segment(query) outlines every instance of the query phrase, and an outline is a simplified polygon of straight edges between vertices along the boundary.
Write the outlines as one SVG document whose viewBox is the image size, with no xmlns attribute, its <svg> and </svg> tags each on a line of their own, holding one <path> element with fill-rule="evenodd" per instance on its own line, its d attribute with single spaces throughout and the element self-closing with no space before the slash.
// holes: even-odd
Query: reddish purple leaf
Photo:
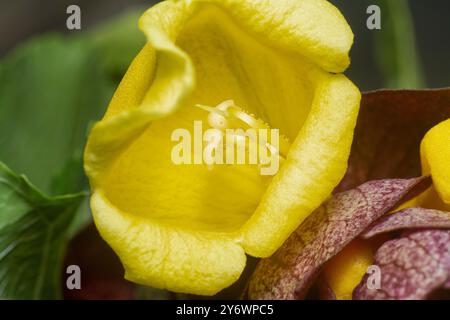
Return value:
<svg viewBox="0 0 450 320">
<path fill-rule="evenodd" d="M 334 292 L 327 282 L 323 277 L 319 276 L 309 290 L 306 297 L 306 300 L 337 300 L 336 296 Z"/>
<path fill-rule="evenodd" d="M 347 173 L 336 190 L 341 191 L 348 190 L 370 180 L 396 178 L 409 178 L 419 176 L 421 172 L 419 150 L 421 141 L 426 132 L 440 122 L 450 118 L 450 88 L 443 89 L 421 90 L 382 90 L 364 93 L 362 97 L 361 106 L 354 134 L 354 140 L 352 146 Z"/>
<path fill-rule="evenodd" d="M 379 234 L 403 229 L 420 228 L 446 228 L 450 229 L 450 212 L 420 208 L 408 208 L 384 217 L 378 220 L 362 234 L 362 238 L 370 238 Z"/>
<path fill-rule="evenodd" d="M 91 225 L 82 231 L 70 242 L 66 256 L 62 275 L 64 287 L 64 298 L 70 300 L 112 300 L 133 299 L 135 285 L 123 278 L 124 271 L 119 259 L 112 250 L 99 235 L 94 226 Z M 81 278 L 81 290 L 70 290 L 65 286 L 67 275 L 65 271 L 68 265 L 76 265 L 80 267 L 82 275 Z"/>
<path fill-rule="evenodd" d="M 398 300 L 411 299 L 425 299 L 436 290 L 444 286 L 448 281 L 450 273 L 450 230 L 422 230 L 420 231 L 408 232 L 403 237 L 389 241 L 382 245 L 376 254 L 374 264 L 380 267 L 380 275 L 381 283 L 378 289 L 369 289 L 368 282 L 369 275 L 365 275 L 362 280 L 353 293 L 353 298 L 361 300 L 377 300 L 394 299 Z"/>
<path fill-rule="evenodd" d="M 450 289 L 450 276 L 444 284 L 443 287 L 445 289 Z"/>
<path fill-rule="evenodd" d="M 304 298 L 312 282 L 324 263 L 343 249 L 343 247 L 356 237 L 375 220 L 390 210 L 408 195 L 418 189 L 422 190 L 430 185 L 430 179 L 422 177 L 408 180 L 397 179 L 393 180 L 382 180 L 368 182 L 356 188 L 336 195 L 326 202 L 309 217 L 304 222 L 272 257 L 261 260 L 258 265 L 249 283 L 247 296 L 251 299 L 295 299 Z"/>
</svg>

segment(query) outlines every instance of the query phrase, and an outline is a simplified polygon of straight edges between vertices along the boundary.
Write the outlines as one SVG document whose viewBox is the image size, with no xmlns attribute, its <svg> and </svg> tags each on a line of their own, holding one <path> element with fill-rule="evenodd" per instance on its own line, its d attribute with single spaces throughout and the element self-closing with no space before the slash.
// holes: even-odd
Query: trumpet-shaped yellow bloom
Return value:
<svg viewBox="0 0 450 320">
<path fill-rule="evenodd" d="M 237 280 L 245 265 L 246 253 L 260 257 L 270 256 L 312 211 L 328 197 L 345 172 L 360 100 L 360 91 L 341 73 L 349 64 L 348 54 L 353 38 L 351 30 L 337 9 L 324 0 L 185 0 L 163 2 L 148 10 L 138 23 L 149 41 L 133 62 L 113 98 L 105 116 L 92 130 L 85 152 L 85 168 L 93 191 L 91 205 L 96 225 L 102 236 L 116 252 L 124 265 L 127 279 L 139 283 L 175 291 L 209 295 L 217 292 Z M 238 165 L 174 164 L 170 156 L 174 144 L 170 135 L 178 128 L 192 130 L 193 121 L 202 121 L 205 127 L 278 128 L 281 136 L 280 150 L 282 159 L 278 173 L 273 176 L 262 176 L 256 164 Z M 233 113 L 220 109 L 221 102 L 234 100 Z M 211 114 L 218 114 L 220 121 L 211 120 Z"/>
</svg>

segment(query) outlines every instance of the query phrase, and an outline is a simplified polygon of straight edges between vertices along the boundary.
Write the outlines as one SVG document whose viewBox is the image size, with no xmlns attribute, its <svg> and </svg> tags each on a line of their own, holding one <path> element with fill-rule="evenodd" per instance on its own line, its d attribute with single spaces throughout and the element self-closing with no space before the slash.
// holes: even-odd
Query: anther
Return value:
<svg viewBox="0 0 450 320">
<path fill-rule="evenodd" d="M 233 100 L 227 100 L 214 107 L 212 107 L 199 104 L 195 105 L 195 106 L 208 112 L 208 122 L 211 127 L 221 130 L 237 128 L 246 129 L 250 128 L 257 129 L 266 129 L 270 131 L 270 126 L 263 121 L 246 112 L 235 104 Z M 290 146 L 289 140 L 284 136 L 280 136 L 279 147 L 277 148 L 268 141 L 259 141 L 260 145 L 268 149 L 272 153 L 278 153 L 281 159 L 285 160 Z"/>
</svg>

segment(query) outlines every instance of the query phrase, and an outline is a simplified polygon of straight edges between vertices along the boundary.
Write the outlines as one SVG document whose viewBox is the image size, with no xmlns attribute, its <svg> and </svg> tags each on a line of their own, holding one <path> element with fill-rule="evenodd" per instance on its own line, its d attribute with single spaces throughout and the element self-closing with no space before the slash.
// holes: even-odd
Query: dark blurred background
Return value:
<svg viewBox="0 0 450 320">
<path fill-rule="evenodd" d="M 21 0 L 10 1 L 2 0 L 0 4 L 0 56 L 4 55 L 16 45 L 26 39 L 43 32 L 52 31 L 69 32 L 64 25 L 67 17 L 66 9 L 71 3 L 81 6 L 83 30 L 74 32 L 85 32 L 103 20 L 113 17 L 131 7 L 140 7 L 144 9 L 159 1 L 143 0 Z M 382 50 L 388 50 L 380 46 L 376 39 L 385 31 L 385 14 L 383 6 L 387 1 L 392 2 L 400 0 L 331 0 L 341 10 L 351 26 L 355 35 L 355 43 L 351 53 L 352 63 L 347 73 L 352 80 L 363 90 L 367 90 L 390 86 L 379 60 L 376 55 Z M 450 86 L 450 64 L 448 60 L 450 56 L 450 0 L 435 0 L 431 1 L 417 0 L 409 0 L 409 6 L 416 38 L 418 59 L 422 72 L 423 86 L 430 87 L 437 87 Z M 378 4 L 382 9 L 382 30 L 371 30 L 366 29 L 366 7 L 371 4 Z"/>
</svg>

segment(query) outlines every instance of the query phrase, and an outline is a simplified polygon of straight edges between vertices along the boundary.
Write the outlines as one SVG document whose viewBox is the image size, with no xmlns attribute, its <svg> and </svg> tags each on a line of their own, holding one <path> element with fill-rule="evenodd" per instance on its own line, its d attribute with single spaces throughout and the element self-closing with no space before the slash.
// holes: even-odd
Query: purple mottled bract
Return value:
<svg viewBox="0 0 450 320">
<path fill-rule="evenodd" d="M 430 185 L 430 179 L 426 177 L 407 179 L 375 180 L 365 183 L 354 189 L 336 194 L 310 215 L 273 256 L 260 261 L 249 283 L 247 295 L 248 299 L 300 299 L 304 298 L 322 265 L 342 250 L 347 244 L 358 236 L 371 224 L 402 201 L 410 194 L 422 190 Z"/>
<path fill-rule="evenodd" d="M 401 230 L 404 229 L 430 229 L 437 228 L 450 229 L 450 213 L 442 211 L 422 208 L 407 208 L 382 218 L 378 220 L 363 233 L 362 237 L 367 239 L 383 233 Z"/>
<path fill-rule="evenodd" d="M 366 300 L 384 300 L 388 299 L 397 300 L 413 300 L 426 299 L 434 290 L 448 286 L 450 271 L 450 230 L 436 229 L 430 230 L 408 231 L 400 238 L 388 241 L 380 247 L 375 256 L 374 264 L 380 268 L 380 288 L 370 289 L 367 285 L 369 275 L 365 275 L 360 283 L 355 289 L 353 293 L 353 299 Z"/>
</svg>

